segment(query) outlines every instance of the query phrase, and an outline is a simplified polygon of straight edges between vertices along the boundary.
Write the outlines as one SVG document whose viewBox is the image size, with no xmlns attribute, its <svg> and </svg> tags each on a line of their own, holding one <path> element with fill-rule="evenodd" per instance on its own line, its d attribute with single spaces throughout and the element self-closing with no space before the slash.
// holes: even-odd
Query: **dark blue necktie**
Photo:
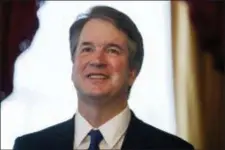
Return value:
<svg viewBox="0 0 225 150">
<path fill-rule="evenodd" d="M 89 150 L 99 150 L 99 145 L 103 138 L 103 137 L 100 131 L 98 130 L 91 130 L 88 135 L 90 136 L 91 140 L 90 145 L 88 149 Z"/>
</svg>

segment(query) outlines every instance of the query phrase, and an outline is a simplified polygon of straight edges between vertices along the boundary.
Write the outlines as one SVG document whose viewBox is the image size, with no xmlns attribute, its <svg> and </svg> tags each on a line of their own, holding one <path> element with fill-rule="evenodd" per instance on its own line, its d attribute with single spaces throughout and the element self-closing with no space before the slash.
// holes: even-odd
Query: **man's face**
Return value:
<svg viewBox="0 0 225 150">
<path fill-rule="evenodd" d="M 122 94 L 126 94 L 128 86 L 133 84 L 136 75 L 135 71 L 129 68 L 128 57 L 129 53 L 127 43 L 127 36 L 123 32 L 119 30 L 111 23 L 107 21 L 100 19 L 92 19 L 86 23 L 82 30 L 74 57 L 72 79 L 76 88 L 78 93 L 85 96 L 98 98 L 103 97 L 110 97 L 117 96 Z"/>
</svg>

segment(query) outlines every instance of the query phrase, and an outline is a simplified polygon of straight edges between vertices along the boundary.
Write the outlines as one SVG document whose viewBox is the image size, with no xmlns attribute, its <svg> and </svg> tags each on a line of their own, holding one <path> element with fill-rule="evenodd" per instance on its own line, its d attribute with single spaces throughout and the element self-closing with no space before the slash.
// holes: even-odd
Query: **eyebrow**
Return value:
<svg viewBox="0 0 225 150">
<path fill-rule="evenodd" d="M 121 50 L 124 50 L 124 48 L 117 44 L 113 43 L 109 43 L 103 46 L 110 47 L 115 47 Z M 87 41 L 83 42 L 79 45 L 82 46 L 93 46 L 95 45 L 91 42 Z"/>
<path fill-rule="evenodd" d="M 79 45 L 82 46 L 90 46 L 91 44 L 91 46 L 95 45 L 91 42 L 83 42 Z"/>
</svg>

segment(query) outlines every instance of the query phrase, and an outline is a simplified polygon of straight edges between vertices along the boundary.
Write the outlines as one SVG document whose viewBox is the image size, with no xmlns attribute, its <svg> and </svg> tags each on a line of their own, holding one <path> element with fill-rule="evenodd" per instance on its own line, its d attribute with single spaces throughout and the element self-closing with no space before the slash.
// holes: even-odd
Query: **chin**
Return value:
<svg viewBox="0 0 225 150">
<path fill-rule="evenodd" d="M 108 96 L 108 93 L 103 92 L 105 93 L 101 92 L 90 92 L 92 93 L 87 93 L 87 96 L 95 98 L 100 98 Z"/>
</svg>

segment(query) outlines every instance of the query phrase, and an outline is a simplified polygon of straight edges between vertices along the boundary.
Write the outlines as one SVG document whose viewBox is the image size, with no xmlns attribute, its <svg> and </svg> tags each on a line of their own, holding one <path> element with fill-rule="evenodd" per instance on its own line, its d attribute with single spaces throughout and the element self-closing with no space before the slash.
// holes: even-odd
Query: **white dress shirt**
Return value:
<svg viewBox="0 0 225 150">
<path fill-rule="evenodd" d="M 125 136 L 125 131 L 127 130 L 131 117 L 131 113 L 129 107 L 126 107 L 124 110 L 114 117 L 98 128 L 103 136 L 103 140 L 101 142 L 99 146 L 100 149 L 121 149 L 122 144 Z M 81 116 L 81 115 L 78 111 L 75 116 L 75 122 L 74 149 L 88 149 L 88 148 L 90 144 L 90 138 L 88 134 L 90 130 L 94 129 L 88 122 L 85 118 Z"/>
</svg>

